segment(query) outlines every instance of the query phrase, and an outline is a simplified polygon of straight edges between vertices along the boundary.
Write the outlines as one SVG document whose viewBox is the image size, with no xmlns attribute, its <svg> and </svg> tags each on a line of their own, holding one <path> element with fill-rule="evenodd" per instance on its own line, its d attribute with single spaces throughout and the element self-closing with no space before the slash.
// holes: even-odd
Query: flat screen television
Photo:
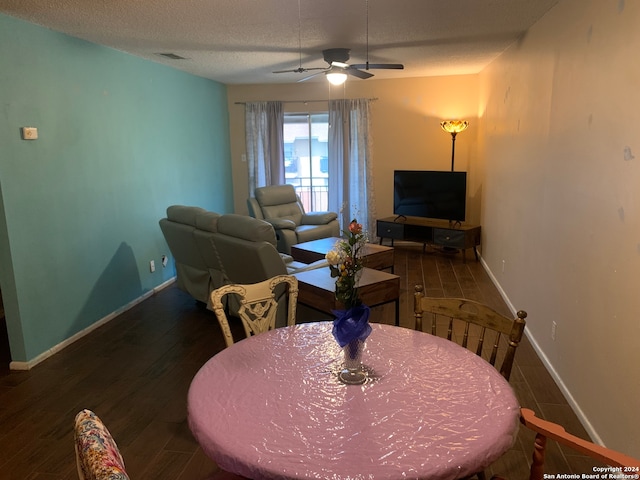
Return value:
<svg viewBox="0 0 640 480">
<path fill-rule="evenodd" d="M 401 216 L 412 216 L 464 222 L 466 213 L 466 172 L 436 171 L 419 171 L 398 170 L 394 172 L 394 214 Z"/>
</svg>

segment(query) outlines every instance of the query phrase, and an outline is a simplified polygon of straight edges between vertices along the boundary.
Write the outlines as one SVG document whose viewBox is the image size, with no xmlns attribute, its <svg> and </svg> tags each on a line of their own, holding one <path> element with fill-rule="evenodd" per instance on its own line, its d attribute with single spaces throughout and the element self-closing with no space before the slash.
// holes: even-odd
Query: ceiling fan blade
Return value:
<svg viewBox="0 0 640 480">
<path fill-rule="evenodd" d="M 354 66 L 350 66 L 349 68 L 345 69 L 345 72 L 350 75 L 363 79 L 366 79 L 371 77 L 374 76 L 373 74 L 354 68 Z"/>
<path fill-rule="evenodd" d="M 300 67 L 296 69 L 285 70 L 273 71 L 272 73 L 276 74 L 281 73 L 302 73 L 315 70 L 326 70 L 326 68 L 322 67 L 316 67 L 308 68 Z"/>
<path fill-rule="evenodd" d="M 357 64 L 351 65 L 351 67 L 365 70 L 370 69 L 404 69 L 404 64 L 374 64 L 370 63 L 368 64 Z"/>
<path fill-rule="evenodd" d="M 318 72 L 303 78 L 297 81 L 298 83 L 303 82 L 315 77 L 324 73 L 325 72 Z M 321 70 L 325 70 L 326 72 L 326 68 Z"/>
<path fill-rule="evenodd" d="M 273 71 L 272 73 L 276 74 L 285 73 L 300 73 L 305 71 L 306 70 L 300 68 L 298 69 L 293 69 L 285 70 Z"/>
</svg>

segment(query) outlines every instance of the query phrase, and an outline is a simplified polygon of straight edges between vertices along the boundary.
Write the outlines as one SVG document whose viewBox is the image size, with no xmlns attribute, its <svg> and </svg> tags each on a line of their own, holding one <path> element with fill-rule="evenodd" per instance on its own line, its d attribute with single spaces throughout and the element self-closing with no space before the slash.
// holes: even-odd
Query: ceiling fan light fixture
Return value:
<svg viewBox="0 0 640 480">
<path fill-rule="evenodd" d="M 333 85 L 341 85 L 345 82 L 347 78 L 347 74 L 343 72 L 335 71 L 330 71 L 326 73 L 325 73 L 327 80 Z"/>
</svg>

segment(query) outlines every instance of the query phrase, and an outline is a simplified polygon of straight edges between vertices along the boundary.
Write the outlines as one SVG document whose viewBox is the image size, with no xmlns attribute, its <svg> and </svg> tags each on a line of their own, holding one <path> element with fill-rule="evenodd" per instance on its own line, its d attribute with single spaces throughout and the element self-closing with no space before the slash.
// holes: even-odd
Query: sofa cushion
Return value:
<svg viewBox="0 0 640 480">
<path fill-rule="evenodd" d="M 292 203 L 269 206 L 263 206 L 262 209 L 263 214 L 266 220 L 275 219 L 285 219 L 294 222 L 296 226 L 302 224 L 303 211 L 300 205 L 296 202 Z"/>
<path fill-rule="evenodd" d="M 172 221 L 183 224 L 195 226 L 196 224 L 196 218 L 198 214 L 207 213 L 204 209 L 199 207 L 178 205 L 174 205 L 167 208 L 167 218 Z"/>
<path fill-rule="evenodd" d="M 214 233 L 218 231 L 217 225 L 220 217 L 220 214 L 213 212 L 205 212 L 196 215 L 195 224 L 196 228 L 210 232 Z"/>
<path fill-rule="evenodd" d="M 332 237 L 336 236 L 334 226 L 332 223 L 327 225 L 305 225 L 299 226 L 296 230 L 297 237 L 298 243 L 303 243 L 321 238 L 325 238 Z"/>
<path fill-rule="evenodd" d="M 325 225 L 333 220 L 337 219 L 337 213 L 333 212 L 311 212 L 304 215 L 302 219 L 302 224 L 307 225 Z"/>
<path fill-rule="evenodd" d="M 261 207 L 293 203 L 297 203 L 297 196 L 293 185 L 281 185 L 255 188 L 255 196 Z"/>
<path fill-rule="evenodd" d="M 276 247 L 276 239 L 275 232 L 271 224 L 265 221 L 256 219 L 251 217 L 237 214 L 224 214 L 218 220 L 218 233 L 255 242 L 267 241 Z"/>
<path fill-rule="evenodd" d="M 284 218 L 270 218 L 266 220 L 277 230 L 281 230 L 285 229 L 292 230 L 296 230 L 297 225 L 294 221 Z"/>
<path fill-rule="evenodd" d="M 266 220 L 273 219 L 287 219 L 293 221 L 296 226 L 301 224 L 302 218 L 304 211 L 293 186 L 288 184 L 280 185 L 256 188 L 255 193 L 255 197 L 261 208 L 263 216 Z"/>
<path fill-rule="evenodd" d="M 287 274 L 287 270 L 274 245 L 264 241 L 253 241 L 219 232 L 218 234 L 213 234 L 213 243 L 224 264 L 224 273 L 232 283 L 249 284 L 259 282 L 276 275 Z"/>
</svg>

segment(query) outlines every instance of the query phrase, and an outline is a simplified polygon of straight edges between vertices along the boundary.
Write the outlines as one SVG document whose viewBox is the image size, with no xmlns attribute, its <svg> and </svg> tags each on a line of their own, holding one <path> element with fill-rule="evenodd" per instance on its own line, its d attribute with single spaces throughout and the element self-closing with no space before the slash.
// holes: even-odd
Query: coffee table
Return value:
<svg viewBox="0 0 640 480">
<path fill-rule="evenodd" d="M 337 242 L 344 239 L 337 237 L 328 237 L 291 246 L 291 255 L 294 260 L 302 263 L 309 264 L 325 258 L 327 252 L 331 250 Z M 368 243 L 363 248 L 363 260 L 366 267 L 378 270 L 383 270 L 390 269 L 392 274 L 394 271 L 394 249 L 392 247 Z"/>
<path fill-rule="evenodd" d="M 333 310 L 344 309 L 343 305 L 335 299 L 335 278 L 331 277 L 330 270 L 327 266 L 293 274 L 298 280 L 299 291 L 298 296 L 298 302 L 321 312 L 331 314 Z M 395 301 L 395 325 L 399 326 L 399 303 L 400 277 L 391 273 L 364 267 L 358 286 L 359 297 L 366 306 L 373 307 Z"/>
</svg>

